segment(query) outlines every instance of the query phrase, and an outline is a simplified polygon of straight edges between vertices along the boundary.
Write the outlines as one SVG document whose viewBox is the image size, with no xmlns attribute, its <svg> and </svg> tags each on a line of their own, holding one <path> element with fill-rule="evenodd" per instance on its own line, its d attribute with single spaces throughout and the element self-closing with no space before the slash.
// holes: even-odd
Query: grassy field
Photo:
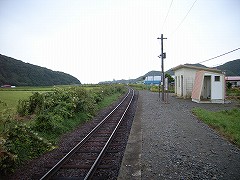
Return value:
<svg viewBox="0 0 240 180">
<path fill-rule="evenodd" d="M 239 147 L 240 147 L 240 109 L 225 110 L 225 111 L 214 112 L 199 108 L 194 108 L 193 111 L 193 113 L 205 123 L 209 125 L 211 127 L 216 130 L 222 135 L 228 139 Z"/>
<path fill-rule="evenodd" d="M 22 99 L 26 99 L 33 94 L 32 93 L 31 91 L 0 91 L 0 114 L 7 109 L 13 113 L 16 111 L 17 105 L 19 100 Z"/>
<path fill-rule="evenodd" d="M 7 110 L 12 113 L 15 113 L 16 111 L 17 105 L 19 100 L 27 99 L 30 96 L 35 92 L 47 92 L 52 91 L 54 87 L 61 87 L 66 88 L 71 86 L 67 85 L 65 86 L 49 86 L 43 87 L 25 87 L 7 88 L 0 88 L 0 114 Z M 101 87 L 97 85 L 93 86 L 88 85 L 84 86 L 80 86 L 88 90 L 90 90 L 99 88 Z"/>
<path fill-rule="evenodd" d="M 15 88 L 0 88 L 0 114 L 4 112 L 5 111 L 11 112 L 13 115 L 16 111 L 18 102 L 20 101 L 18 100 L 23 100 L 28 98 L 30 96 L 35 92 L 47 92 L 52 90 L 54 88 L 52 87 L 17 87 Z"/>
<path fill-rule="evenodd" d="M 3 91 L 30 91 L 32 92 L 39 91 L 37 92 L 42 91 L 50 91 L 55 87 L 51 86 L 47 86 L 43 87 L 45 86 L 40 87 L 36 87 L 26 86 L 27 87 L 23 87 L 7 88 L 0 88 L 0 92 Z"/>
</svg>

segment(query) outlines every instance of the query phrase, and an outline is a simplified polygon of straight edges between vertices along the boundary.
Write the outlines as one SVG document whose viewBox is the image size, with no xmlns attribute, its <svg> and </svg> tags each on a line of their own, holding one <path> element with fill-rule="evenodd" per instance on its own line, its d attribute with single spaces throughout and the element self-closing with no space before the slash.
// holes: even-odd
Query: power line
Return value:
<svg viewBox="0 0 240 180">
<path fill-rule="evenodd" d="M 240 48 L 236 48 L 238 49 L 235 49 L 226 53 L 222 54 L 212 58 L 199 62 L 200 63 L 206 62 L 217 58 L 225 55 L 231 53 L 240 49 Z"/>
<path fill-rule="evenodd" d="M 165 23 L 170 11 L 173 1 L 174 0 L 172 0 L 170 5 L 168 9 L 168 11 L 162 26 L 162 30 L 163 30 Z"/>
<path fill-rule="evenodd" d="M 175 33 L 184 21 L 190 12 L 197 0 L 195 0 L 191 7 L 185 16 L 182 20 L 177 27 L 172 33 L 171 35 Z"/>
</svg>

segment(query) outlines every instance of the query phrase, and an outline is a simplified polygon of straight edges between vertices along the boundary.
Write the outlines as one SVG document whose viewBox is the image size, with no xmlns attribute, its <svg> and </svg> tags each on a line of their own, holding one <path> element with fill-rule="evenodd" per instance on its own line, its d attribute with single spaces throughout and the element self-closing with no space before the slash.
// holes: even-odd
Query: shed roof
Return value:
<svg viewBox="0 0 240 180">
<path fill-rule="evenodd" d="M 186 68 L 199 70 L 210 71 L 211 72 L 222 73 L 222 71 L 218 69 L 214 68 L 207 68 L 194 66 L 188 65 L 179 65 L 171 69 L 174 71 L 176 71 L 183 68 Z"/>
<path fill-rule="evenodd" d="M 226 80 L 229 81 L 240 81 L 240 76 L 229 76 L 225 77 Z"/>
</svg>

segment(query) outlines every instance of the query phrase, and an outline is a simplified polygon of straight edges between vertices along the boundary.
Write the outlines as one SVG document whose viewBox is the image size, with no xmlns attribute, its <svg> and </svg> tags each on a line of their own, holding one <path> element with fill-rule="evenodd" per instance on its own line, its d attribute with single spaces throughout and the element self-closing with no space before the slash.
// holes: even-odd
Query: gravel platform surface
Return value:
<svg viewBox="0 0 240 180">
<path fill-rule="evenodd" d="M 199 107 L 214 111 L 229 109 L 235 107 L 240 108 L 236 103 L 226 104 L 199 104 L 195 103 L 190 100 L 178 99 L 169 95 L 169 103 L 165 104 L 159 99 L 158 94 L 147 91 L 139 91 L 139 103 L 141 103 L 141 107 L 140 118 L 142 128 L 142 143 L 141 166 L 141 179 L 145 180 L 146 179 L 240 179 L 240 149 L 230 143 L 216 132 L 200 121 L 191 112 L 192 107 Z"/>
</svg>

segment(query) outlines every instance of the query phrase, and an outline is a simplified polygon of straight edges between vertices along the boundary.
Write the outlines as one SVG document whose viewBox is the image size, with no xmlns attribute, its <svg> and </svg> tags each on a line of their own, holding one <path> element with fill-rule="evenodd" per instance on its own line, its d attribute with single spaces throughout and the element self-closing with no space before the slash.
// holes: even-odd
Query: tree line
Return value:
<svg viewBox="0 0 240 180">
<path fill-rule="evenodd" d="M 0 85 L 5 85 L 7 84 L 17 86 L 43 86 L 62 85 L 77 84 L 81 84 L 81 82 L 76 78 L 71 75 L 61 72 L 57 71 L 53 71 L 49 69 L 42 67 L 23 62 L 10 57 L 5 56 L 0 54 Z"/>
</svg>

